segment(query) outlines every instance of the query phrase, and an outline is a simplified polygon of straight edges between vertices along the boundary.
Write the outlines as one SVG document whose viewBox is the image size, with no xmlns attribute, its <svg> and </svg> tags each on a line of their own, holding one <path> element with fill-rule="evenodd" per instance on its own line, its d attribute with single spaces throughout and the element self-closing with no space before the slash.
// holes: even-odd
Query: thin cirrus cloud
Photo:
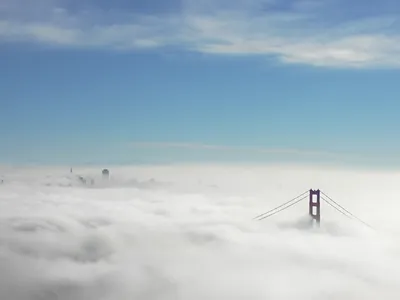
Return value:
<svg viewBox="0 0 400 300">
<path fill-rule="evenodd" d="M 248 153 L 271 154 L 293 155 L 308 156 L 315 156 L 330 157 L 332 158 L 341 156 L 337 153 L 320 151 L 313 151 L 285 148 L 272 148 L 264 147 L 242 146 L 218 145 L 213 144 L 195 143 L 164 142 L 134 142 L 130 144 L 133 148 L 154 149 L 169 149 L 192 150 L 221 151 L 224 152 L 243 152 Z"/>
<path fill-rule="evenodd" d="M 340 19 L 331 16 L 327 1 L 296 1 L 284 8 L 277 6 L 277 1 L 206 1 L 200 4 L 190 0 L 183 1 L 179 10 L 163 14 L 157 13 L 153 14 L 145 13 L 133 9 L 122 11 L 115 9 L 103 10 L 99 7 L 72 10 L 61 6 L 59 1 L 42 1 L 41 9 L 30 14 L 23 4 L 27 1 L 20 0 L 17 5 L 6 5 L 0 6 L 0 39 L 4 41 L 29 41 L 46 45 L 77 48 L 97 48 L 129 51 L 155 49 L 170 46 L 185 50 L 216 55 L 253 55 L 277 58 L 280 62 L 290 64 L 294 63 L 325 67 L 359 68 L 364 67 L 392 67 L 396 68 L 400 66 L 400 37 L 396 32 L 398 18 L 396 14 L 381 13 L 354 18 L 349 17 Z"/>
<path fill-rule="evenodd" d="M 354 166 L 360 163 L 372 166 L 374 166 L 378 163 L 387 166 L 393 166 L 399 163 L 397 157 L 392 153 L 387 153 L 383 156 L 369 151 L 364 151 L 340 150 L 332 151 L 291 148 L 278 148 L 263 146 L 252 146 L 230 145 L 202 143 L 188 142 L 179 142 L 157 141 L 155 142 L 143 141 L 130 142 L 129 147 L 136 150 L 155 150 L 161 152 L 164 150 L 172 150 L 179 154 L 190 153 L 202 154 L 209 153 L 217 155 L 233 155 L 239 157 L 252 157 L 252 155 L 268 158 L 274 158 L 278 161 L 283 157 L 294 160 L 300 163 L 309 162 L 315 162 L 325 164 L 336 163 Z"/>
</svg>

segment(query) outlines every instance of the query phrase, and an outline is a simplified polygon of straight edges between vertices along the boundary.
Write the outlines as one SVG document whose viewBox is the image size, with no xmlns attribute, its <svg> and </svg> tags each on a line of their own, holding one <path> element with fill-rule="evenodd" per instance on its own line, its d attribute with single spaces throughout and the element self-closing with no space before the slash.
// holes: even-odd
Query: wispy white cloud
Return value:
<svg viewBox="0 0 400 300">
<path fill-rule="evenodd" d="M 153 31 L 139 24 L 134 24 L 98 25 L 88 28 L 80 28 L 61 26 L 45 23 L 32 23 L 28 24 L 19 22 L 0 21 L 0 36 L 8 40 L 24 40 L 48 44 L 51 45 L 83 48 L 92 47 L 104 47 L 119 50 L 126 50 L 142 48 L 152 48 L 162 46 L 166 44 L 161 36 L 159 37 L 152 35 Z"/>
<path fill-rule="evenodd" d="M 42 1 L 40 12 L 29 14 L 21 3 L 27 1 L 19 1 L 21 7 L 5 5 L 0 9 L 4 16 L 0 22 L 0 39 L 16 41 L 31 41 L 51 45 L 86 48 L 97 47 L 118 50 L 129 50 L 175 46 L 191 51 L 220 55 L 248 55 L 273 56 L 285 63 L 297 63 L 329 67 L 400 67 L 400 35 L 396 33 L 397 15 L 379 15 L 362 18 L 324 22 L 324 16 L 330 16 L 322 1 L 295 1 L 289 10 L 277 10 L 271 9 L 276 1 L 206 1 L 201 3 L 197 1 L 185 0 L 179 13 L 149 16 L 136 12 L 104 11 L 92 9 L 72 12 L 59 7 L 57 1 Z"/>
</svg>

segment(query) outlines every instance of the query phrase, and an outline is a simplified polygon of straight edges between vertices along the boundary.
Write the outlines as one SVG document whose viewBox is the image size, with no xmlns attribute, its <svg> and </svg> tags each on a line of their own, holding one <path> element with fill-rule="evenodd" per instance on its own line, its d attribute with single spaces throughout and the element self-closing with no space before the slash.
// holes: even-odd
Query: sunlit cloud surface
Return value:
<svg viewBox="0 0 400 300">
<path fill-rule="evenodd" d="M 1 168 L 0 221 L 0 299 L 75 299 L 317 299 L 397 299 L 400 290 L 398 283 L 400 261 L 399 257 L 398 220 L 399 174 L 367 171 L 356 171 L 285 166 L 183 165 L 182 166 L 110 167 L 111 175 L 109 180 L 102 180 L 100 168 L 73 168 L 73 173 L 67 168 Z M 309 189 L 319 188 L 359 217 L 375 227 L 375 231 L 346 218 L 323 203 L 321 228 L 309 228 L 307 200 L 268 219 L 258 222 L 253 217 L 278 205 Z"/>
<path fill-rule="evenodd" d="M 127 7 L 118 1 L 109 7 L 100 2 L 96 4 L 86 5 L 64 1 L 40 1 L 36 7 L 24 0 L 14 2 L 7 0 L 0 7 L 0 39 L 6 42 L 27 41 L 52 46 L 85 49 L 108 49 L 114 51 L 143 51 L 173 47 L 187 51 L 217 55 L 229 55 L 274 57 L 283 63 L 291 64 L 296 63 L 324 67 L 345 67 L 349 68 L 372 67 L 396 67 L 400 65 L 399 54 L 398 15 L 395 9 L 391 11 L 380 10 L 361 15 L 354 12 L 366 10 L 356 4 L 339 1 L 209 1 L 201 2 L 185 0 L 178 4 L 172 1 L 169 6 L 151 2 L 145 9 L 139 0 Z M 347 14 L 337 14 L 346 10 Z"/>
</svg>

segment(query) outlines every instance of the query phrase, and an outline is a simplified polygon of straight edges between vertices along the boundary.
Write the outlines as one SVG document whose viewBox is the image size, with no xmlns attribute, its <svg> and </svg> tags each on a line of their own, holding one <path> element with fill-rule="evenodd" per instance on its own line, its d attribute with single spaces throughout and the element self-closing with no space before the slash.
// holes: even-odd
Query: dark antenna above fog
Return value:
<svg viewBox="0 0 400 300">
<path fill-rule="evenodd" d="M 103 169 L 102 173 L 103 179 L 108 180 L 109 178 L 109 170 L 107 169 Z"/>
</svg>

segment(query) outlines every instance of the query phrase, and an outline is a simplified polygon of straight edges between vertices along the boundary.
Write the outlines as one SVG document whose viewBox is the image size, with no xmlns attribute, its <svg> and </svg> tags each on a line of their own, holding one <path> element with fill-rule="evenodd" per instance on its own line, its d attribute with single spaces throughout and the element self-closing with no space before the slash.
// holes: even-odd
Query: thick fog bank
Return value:
<svg viewBox="0 0 400 300">
<path fill-rule="evenodd" d="M 400 173 L 392 172 L 354 171 L 292 166 L 245 166 L 188 165 L 182 166 L 110 167 L 110 179 L 103 179 L 99 168 L 75 168 L 71 174 L 69 168 L 0 168 L 0 221 L 0 299 L 10 300 L 47 299 L 67 300 L 164 299 L 200 300 L 207 299 L 398 299 L 400 291 Z M 311 188 L 320 189 L 355 215 L 373 226 L 373 230 L 340 214 L 323 202 L 321 209 L 321 228 L 309 228 L 307 200 L 263 221 L 256 221 L 252 218 L 289 200 Z"/>
</svg>

